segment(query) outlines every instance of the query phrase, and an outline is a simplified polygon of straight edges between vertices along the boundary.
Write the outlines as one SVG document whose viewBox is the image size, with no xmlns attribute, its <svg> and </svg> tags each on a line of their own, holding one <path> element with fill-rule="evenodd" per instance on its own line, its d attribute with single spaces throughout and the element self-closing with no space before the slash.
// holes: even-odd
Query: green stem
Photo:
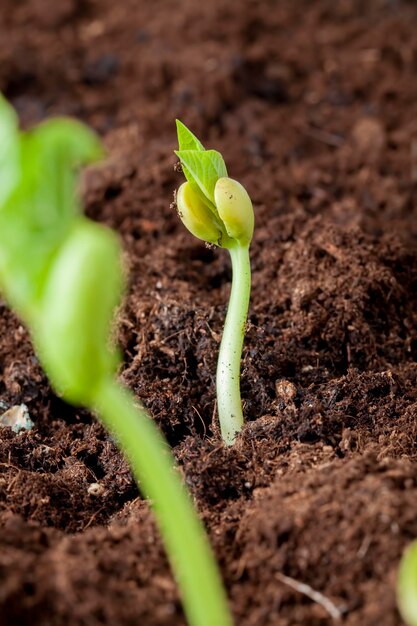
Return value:
<svg viewBox="0 0 417 626">
<path fill-rule="evenodd" d="M 218 412 L 222 437 L 226 445 L 232 445 L 237 434 L 243 426 L 243 417 L 240 390 L 240 364 L 251 289 L 251 273 L 249 253 L 249 246 L 245 247 L 238 245 L 229 249 L 232 262 L 232 285 L 230 298 L 218 360 L 216 381 Z"/>
<path fill-rule="evenodd" d="M 182 593 L 185 610 L 190 626 L 232 626 L 232 620 L 218 569 L 202 525 L 197 516 L 190 498 L 182 485 L 180 475 L 175 468 L 175 463 L 168 446 L 160 433 L 143 408 L 134 405 L 135 400 L 132 394 L 115 382 L 110 381 L 101 386 L 96 404 L 97 411 L 105 424 L 115 436 L 130 462 L 135 478 L 143 493 L 150 498 L 172 568 Z"/>
</svg>

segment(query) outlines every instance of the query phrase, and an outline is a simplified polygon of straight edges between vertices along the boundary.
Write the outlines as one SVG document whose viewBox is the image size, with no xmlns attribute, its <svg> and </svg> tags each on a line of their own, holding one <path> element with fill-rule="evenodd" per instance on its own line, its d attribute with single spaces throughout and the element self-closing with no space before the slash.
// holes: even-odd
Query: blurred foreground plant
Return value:
<svg viewBox="0 0 417 626">
<path fill-rule="evenodd" d="M 64 119 L 49 120 L 30 132 L 19 133 L 15 112 L 0 95 L 0 286 L 5 297 L 30 330 L 36 350 L 54 388 L 69 402 L 86 406 L 96 411 L 126 454 L 141 491 L 150 498 L 172 567 L 179 585 L 189 623 L 194 626 L 231 626 L 232 622 L 219 573 L 206 536 L 180 478 L 166 443 L 143 407 L 135 403 L 135 398 L 115 380 L 115 373 L 120 360 L 117 351 L 110 341 L 110 330 L 123 290 L 119 240 L 114 232 L 84 217 L 74 191 L 76 180 L 73 166 L 96 160 L 103 154 L 98 139 L 90 130 L 75 121 Z"/>
<path fill-rule="evenodd" d="M 417 541 L 414 541 L 405 551 L 401 560 L 398 576 L 397 587 L 397 595 L 399 610 L 404 620 L 408 626 L 417 626 Z"/>
<path fill-rule="evenodd" d="M 233 274 L 231 294 L 219 353 L 216 378 L 217 404 L 222 437 L 226 445 L 231 445 L 244 424 L 240 391 L 240 364 L 249 303 L 251 283 L 251 274 L 249 250 L 254 228 L 254 214 L 251 199 L 243 186 L 238 182 L 228 177 L 227 170 L 222 155 L 214 150 L 205 150 L 201 142 L 177 119 L 177 129 L 179 148 L 175 153 L 179 158 L 187 181 L 180 186 L 176 198 L 178 214 L 187 229 L 196 237 L 208 243 L 227 249 L 231 257 Z"/>
</svg>

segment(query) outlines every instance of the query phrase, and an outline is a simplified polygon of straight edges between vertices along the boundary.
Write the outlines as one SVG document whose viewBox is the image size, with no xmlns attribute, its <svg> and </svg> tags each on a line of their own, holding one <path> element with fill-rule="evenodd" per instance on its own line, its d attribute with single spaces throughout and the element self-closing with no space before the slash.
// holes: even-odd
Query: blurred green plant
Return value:
<svg viewBox="0 0 417 626">
<path fill-rule="evenodd" d="M 216 378 L 217 403 L 221 434 L 226 445 L 233 444 L 243 425 L 243 415 L 240 388 L 240 364 L 250 297 L 251 277 L 249 250 L 254 228 L 254 214 L 251 199 L 243 186 L 238 182 L 228 177 L 227 169 L 221 154 L 214 150 L 205 150 L 202 143 L 177 119 L 177 130 L 179 150 L 174 152 L 180 160 L 187 181 L 179 187 L 176 197 L 176 203 L 179 216 L 186 228 L 196 237 L 208 243 L 227 249 L 231 257 L 233 275 L 231 292 L 219 354 Z"/>
<path fill-rule="evenodd" d="M 417 541 L 414 541 L 405 551 L 401 560 L 399 570 L 397 584 L 397 596 L 398 606 L 402 617 L 408 626 L 417 626 Z"/>
<path fill-rule="evenodd" d="M 103 152 L 98 138 L 82 124 L 68 119 L 53 119 L 28 132 L 19 132 L 15 112 L 0 95 L 0 286 L 5 297 L 30 330 L 37 353 L 54 388 L 65 400 L 93 409 L 112 433 L 127 457 L 141 491 L 150 498 L 172 567 L 180 588 L 188 621 L 193 626 L 231 626 L 232 622 L 219 573 L 204 531 L 181 480 L 168 446 L 143 407 L 138 404 L 132 394 L 117 382 L 115 376 L 121 358 L 110 337 L 114 314 L 124 289 L 119 240 L 114 232 L 84 217 L 75 192 L 76 178 L 75 166 L 99 159 Z"/>
</svg>

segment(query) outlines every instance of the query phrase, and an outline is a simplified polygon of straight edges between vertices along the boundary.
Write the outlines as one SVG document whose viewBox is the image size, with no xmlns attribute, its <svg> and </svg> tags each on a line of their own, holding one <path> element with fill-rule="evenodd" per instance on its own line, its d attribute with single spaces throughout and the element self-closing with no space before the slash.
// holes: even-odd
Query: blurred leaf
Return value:
<svg viewBox="0 0 417 626">
<path fill-rule="evenodd" d="M 109 334 L 116 306 L 119 302 L 123 288 L 120 247 L 117 235 L 107 227 L 91 222 L 82 216 L 74 219 L 74 227 L 59 250 L 49 271 L 42 299 L 42 313 L 33 326 L 37 351 L 53 385 L 68 401 L 78 404 L 90 404 L 100 383 L 109 376 L 113 376 L 119 360 L 119 353 L 109 345 Z"/>
<path fill-rule="evenodd" d="M 0 93 L 0 206 L 6 199 L 18 180 L 19 174 L 19 133 L 17 123 L 17 117 L 14 110 L 8 103 Z"/>
<path fill-rule="evenodd" d="M 0 171 L 13 172 L 9 179 L 8 194 L 0 193 L 0 280 L 7 296 L 20 315 L 27 319 L 32 313 L 41 294 L 48 267 L 58 247 L 71 230 L 74 217 L 82 212 L 75 192 L 76 182 L 76 166 L 99 158 L 102 153 L 99 140 L 94 133 L 77 121 L 62 119 L 55 119 L 47 122 L 30 132 L 18 135 L 13 111 L 0 100 L 0 133 L 9 146 L 10 159 L 13 166 L 7 167 L 7 157 L 0 151 Z"/>
<path fill-rule="evenodd" d="M 397 595 L 400 612 L 405 622 L 410 626 L 417 626 L 417 541 L 414 541 L 406 550 L 401 560 L 398 577 L 397 590 Z"/>
</svg>

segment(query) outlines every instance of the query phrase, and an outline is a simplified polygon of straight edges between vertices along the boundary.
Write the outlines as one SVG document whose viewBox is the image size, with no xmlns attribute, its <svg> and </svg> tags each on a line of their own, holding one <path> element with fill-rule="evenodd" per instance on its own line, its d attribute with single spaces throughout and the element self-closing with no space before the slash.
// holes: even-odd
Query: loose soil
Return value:
<svg viewBox="0 0 417 626">
<path fill-rule="evenodd" d="M 288 578 L 309 585 L 335 604 L 346 626 L 399 626 L 394 590 L 401 550 L 417 535 L 417 224 L 415 198 L 417 183 L 417 4 L 393 0 L 243 1 L 236 2 L 72 0 L 2 0 L 0 23 L 0 88 L 17 108 L 25 128 L 53 114 L 70 114 L 89 123 L 103 136 L 108 152 L 107 160 L 83 174 L 82 189 L 89 216 L 118 230 L 123 240 L 131 285 L 119 315 L 119 338 L 125 359 L 120 378 L 142 399 L 169 440 L 217 553 L 238 626 L 327 626 L 335 622 L 326 609 L 292 587 Z M 36 427 L 18 435 L 2 429 L 0 447 L 0 622 L 4 626 L 180 626 L 185 624 L 179 599 L 151 513 L 113 441 L 89 413 L 69 407 L 51 391 L 22 325 L 0 300 L 0 398 L 6 407 L 26 402 Z M 222 447 L 215 422 L 215 363 L 230 285 L 230 264 L 225 251 L 207 249 L 185 231 L 169 204 L 182 176 L 174 171 L 175 117 L 181 117 L 209 146 L 222 150 L 231 175 L 243 182 L 253 197 L 257 224 L 252 250 L 253 292 L 243 359 L 242 391 L 248 425 L 232 449 Z"/>
</svg>

